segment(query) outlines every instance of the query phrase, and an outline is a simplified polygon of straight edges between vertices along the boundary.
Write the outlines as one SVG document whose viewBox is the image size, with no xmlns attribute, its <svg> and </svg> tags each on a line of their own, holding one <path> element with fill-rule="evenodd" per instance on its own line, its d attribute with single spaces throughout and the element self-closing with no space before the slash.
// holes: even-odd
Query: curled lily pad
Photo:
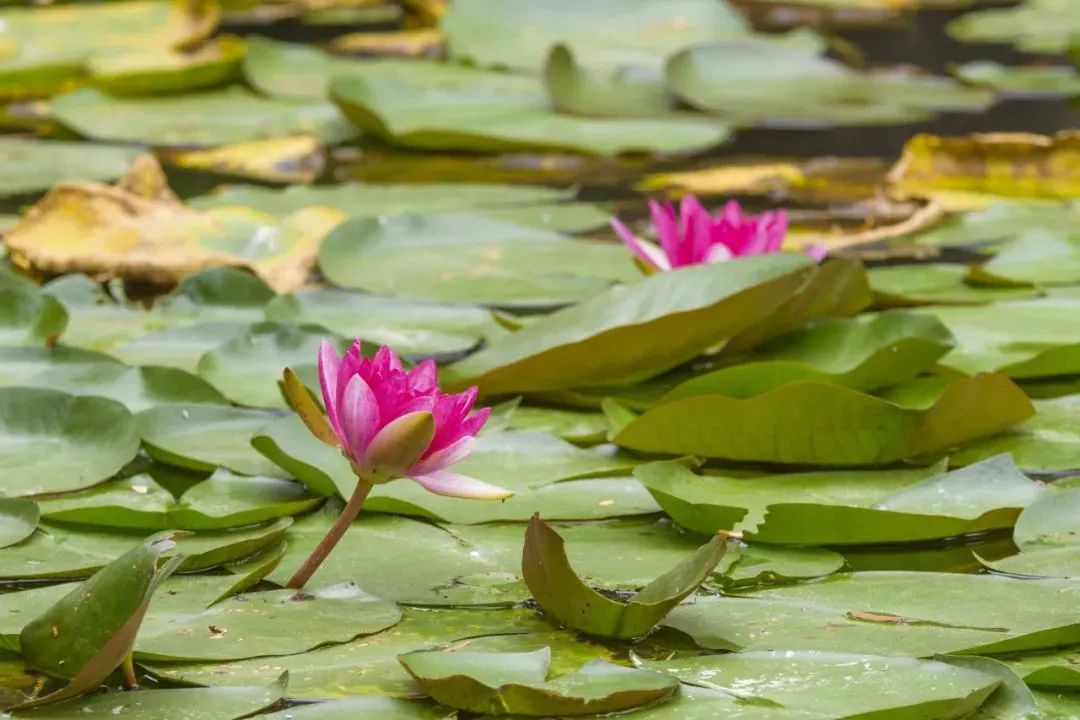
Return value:
<svg viewBox="0 0 1080 720">
<path fill-rule="evenodd" d="M 532 653 L 490 653 L 471 651 L 422 651 L 401 656 L 399 660 L 429 695 L 442 704 L 458 709 L 485 714 L 539 716 L 561 715 L 566 716 L 613 712 L 651 703 L 668 698 L 679 686 L 675 680 L 650 671 L 623 667 L 601 660 L 592 661 L 573 673 L 546 681 L 551 651 L 546 648 Z"/>
<path fill-rule="evenodd" d="M 534 515 L 527 530 L 522 560 L 522 574 L 529 589 L 542 608 L 562 625 L 596 636 L 626 639 L 645 635 L 674 607 L 699 586 L 719 563 L 726 549 L 725 540 L 716 536 L 689 558 L 641 589 L 633 599 L 625 603 L 608 598 L 585 584 L 571 566 L 565 552 L 563 540 L 554 530 Z"/>
<path fill-rule="evenodd" d="M 199 47 L 177 51 L 169 49 L 155 48 L 127 53 L 121 53 L 92 59 L 88 65 L 94 86 L 112 95 L 154 95 L 205 89 L 224 85 L 239 77 L 245 50 L 244 40 L 235 36 L 223 35 L 203 43 Z"/>
<path fill-rule="evenodd" d="M 668 90 L 659 67 L 639 66 L 625 66 L 612 69 L 589 69 L 577 63 L 572 50 L 565 45 L 559 44 L 552 47 L 544 66 L 544 80 L 547 91 L 553 102 L 560 110 L 584 116 L 605 117 L 646 117 L 665 115 L 675 106 L 675 99 Z"/>
</svg>

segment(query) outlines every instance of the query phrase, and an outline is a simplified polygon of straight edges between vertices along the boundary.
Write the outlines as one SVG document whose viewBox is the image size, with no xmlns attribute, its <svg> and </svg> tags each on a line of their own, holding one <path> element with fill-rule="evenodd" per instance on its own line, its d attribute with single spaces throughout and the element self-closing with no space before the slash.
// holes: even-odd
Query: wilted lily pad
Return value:
<svg viewBox="0 0 1080 720">
<path fill-rule="evenodd" d="M 471 651 L 423 651 L 400 656 L 400 661 L 431 697 L 449 707 L 485 714 L 538 716 L 607 713 L 647 704 L 670 696 L 678 686 L 677 681 L 650 671 L 623 667 L 600 660 L 593 661 L 574 673 L 546 681 L 551 650 L 545 649 L 530 653 L 490 653 Z"/>
</svg>

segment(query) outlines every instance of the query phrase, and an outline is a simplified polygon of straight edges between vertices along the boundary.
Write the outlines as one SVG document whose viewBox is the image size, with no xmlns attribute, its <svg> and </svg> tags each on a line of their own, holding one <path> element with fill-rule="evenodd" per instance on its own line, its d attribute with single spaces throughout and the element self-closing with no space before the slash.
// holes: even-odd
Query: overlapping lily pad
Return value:
<svg viewBox="0 0 1080 720">
<path fill-rule="evenodd" d="M 278 416 L 267 412 L 220 406 L 185 404 L 161 405 L 142 412 L 138 417 L 139 428 L 147 450 L 152 456 L 164 462 L 195 470 L 212 470 L 219 466 L 244 474 L 255 475 L 281 476 L 281 471 L 251 447 L 250 441 L 254 434 L 274 421 Z"/>
</svg>

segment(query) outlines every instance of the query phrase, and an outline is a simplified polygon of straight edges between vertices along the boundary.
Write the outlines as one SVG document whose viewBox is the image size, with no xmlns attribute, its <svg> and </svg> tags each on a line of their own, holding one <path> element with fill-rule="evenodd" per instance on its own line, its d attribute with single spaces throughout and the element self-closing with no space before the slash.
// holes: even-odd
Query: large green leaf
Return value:
<svg viewBox="0 0 1080 720">
<path fill-rule="evenodd" d="M 624 667 L 601 660 L 592 661 L 576 672 L 546 681 L 551 651 L 547 648 L 530 653 L 504 653 L 468 651 L 421 651 L 400 656 L 400 661 L 427 694 L 440 703 L 456 709 L 485 714 L 537 716 L 599 714 L 623 710 L 663 700 L 676 690 L 678 683 L 673 679 L 651 671 Z"/>
<path fill-rule="evenodd" d="M 1031 0 L 1023 5 L 1009 8 L 984 10 L 959 17 L 948 25 L 949 34 L 962 41 L 972 43 L 1010 43 L 1027 52 L 1050 53 L 1060 53 L 1070 48 L 1080 27 L 1080 15 L 1076 11 L 1076 7 L 1060 0 Z"/>
<path fill-rule="evenodd" d="M 46 704 L 75 696 L 94 688 L 129 656 L 152 595 L 160 582 L 177 569 L 184 557 L 180 555 L 167 556 L 176 546 L 172 533 L 162 533 L 149 538 L 96 573 L 23 628 L 19 640 L 22 655 L 29 667 L 70 681 L 66 687 L 56 693 L 34 701 L 28 705 Z"/>
<path fill-rule="evenodd" d="M 1067 648 L 1050 652 L 1004 658 L 1003 661 L 1031 687 L 1036 688 L 1067 690 L 1073 692 L 1080 690 L 1080 672 L 1078 668 L 1080 657 L 1076 648 Z"/>
<path fill-rule="evenodd" d="M 146 449 L 157 460 L 189 469 L 208 471 L 220 466 L 240 473 L 254 475 L 281 476 L 281 471 L 252 448 L 250 441 L 254 434 L 274 421 L 278 416 L 270 413 L 223 406 L 184 404 L 161 405 L 138 414 L 139 427 Z"/>
<path fill-rule="evenodd" d="M 675 104 L 675 99 L 666 86 L 661 69 L 657 66 L 636 66 L 594 69 L 583 66 L 569 47 L 562 43 L 552 47 L 543 67 L 544 84 L 552 102 L 558 110 L 578 115 L 596 117 L 658 117 L 668 115 Z"/>
<path fill-rule="evenodd" d="M 747 399 L 713 395 L 696 396 L 659 404 L 625 426 L 613 439 L 621 446 L 640 451 L 676 454 L 693 454 L 724 459 L 822 465 L 864 465 L 885 464 L 942 451 L 966 441 L 1002 431 L 1032 416 L 1034 409 L 1024 393 L 1003 375 L 981 375 L 952 382 L 929 409 L 913 409 L 841 387 L 817 382 L 795 382 Z"/>
<path fill-rule="evenodd" d="M 1073 610 L 1073 597 L 1080 593 L 1080 582 L 1060 580 L 1024 580 L 986 575 L 922 572 L 866 572 L 832 576 L 817 583 L 764 589 L 738 597 L 699 598 L 696 603 L 683 605 L 673 610 L 663 624 L 691 635 L 700 646 L 724 649 L 735 646 L 748 650 L 806 650 L 879 653 L 922 657 L 942 653 L 996 654 L 1055 647 L 1080 641 L 1080 625 Z"/>
<path fill-rule="evenodd" d="M 0 289 L 0 345 L 9 346 L 39 346 L 46 345 L 55 340 L 65 329 L 70 320 L 64 308 L 55 298 L 38 292 L 36 288 L 26 289 L 15 287 Z"/>
<path fill-rule="evenodd" d="M 487 394 L 547 391 L 631 381 L 656 375 L 680 364 L 758 322 L 790 298 L 814 267 L 807 258 L 793 254 L 776 254 L 656 274 L 638 282 L 614 288 L 530 324 L 509 336 L 501 339 L 449 369 L 450 382 L 455 385 L 476 384 Z"/>
<path fill-rule="evenodd" d="M 969 269 L 969 280 L 974 283 L 1009 287 L 1028 284 L 1037 286 L 1070 285 L 1080 282 L 1080 238 L 1039 230 L 1031 230 L 1006 245 L 991 259 Z"/>
<path fill-rule="evenodd" d="M 1038 296 L 1042 292 L 1030 285 L 976 285 L 967 283 L 968 271 L 964 266 L 954 264 L 928 263 L 913 265 L 897 265 L 873 268 L 868 273 L 876 304 L 885 307 L 902 307 L 943 304 L 952 305 L 977 305 L 1012 299 Z"/>
<path fill-rule="evenodd" d="M 560 238 L 556 235 L 517 225 L 466 216 L 415 216 L 379 221 L 369 218 L 355 218 L 340 225 L 325 239 L 318 256 L 319 267 L 331 284 L 378 294 L 454 302 L 482 303 L 507 306 L 557 305 L 593 295 L 617 281 L 629 281 L 638 274 L 628 254 L 618 245 Z"/>
<path fill-rule="evenodd" d="M 5 196 L 27 194 L 46 190 L 61 182 L 93 180 L 110 181 L 120 177 L 125 173 L 132 159 L 138 154 L 138 150 L 132 148 L 84 143 L 6 138 L 0 141 L 0 156 L 3 160 L 0 172 L 0 195 Z"/>
<path fill-rule="evenodd" d="M 594 636 L 628 639 L 644 636 L 674 607 L 697 589 L 719 563 L 726 550 L 725 540 L 716 536 L 691 556 L 641 589 L 638 594 L 627 602 L 614 600 L 594 590 L 581 580 L 570 564 L 562 537 L 534 514 L 526 534 L 522 562 L 522 575 L 531 593 L 542 609 L 561 625 Z"/>
<path fill-rule="evenodd" d="M 36 528 L 41 514 L 38 506 L 34 501 L 22 498 L 16 498 L 0 497 L 0 549 L 21 542 L 30 536 Z"/>
<path fill-rule="evenodd" d="M 341 116 L 337 109 L 328 103 L 292 103 L 261 97 L 239 88 L 233 88 L 177 97 L 145 98 L 115 98 L 91 89 L 79 90 L 57 98 L 50 105 L 52 115 L 60 122 L 81 135 L 97 140 L 140 143 L 158 146 L 201 146 L 220 145 L 300 133 L 313 134 L 326 143 L 340 143 L 353 138 L 356 132 Z"/>
<path fill-rule="evenodd" d="M 472 67 L 425 61 L 371 63 L 362 75 L 355 73 L 337 77 L 330 84 L 330 97 L 356 126 L 395 145 L 417 149 L 478 151 L 559 150 L 605 155 L 634 152 L 667 152 L 697 150 L 721 144 L 729 135 L 728 127 L 711 118 L 690 116 L 675 118 L 585 118 L 553 111 L 540 78 L 494 72 Z"/>
<path fill-rule="evenodd" d="M 117 362 L 110 361 L 93 364 L 62 363 L 20 382 L 24 386 L 45 387 L 77 395 L 105 397 L 123 403 L 131 412 L 138 412 L 158 405 L 181 402 L 207 404 L 223 404 L 226 400 L 218 391 L 201 379 L 179 368 L 147 366 L 132 368 Z"/>
<path fill-rule="evenodd" d="M 93 367 L 102 362 L 107 363 L 112 359 L 108 356 L 100 353 L 73 348 L 58 343 L 52 347 L 42 346 L 22 346 L 0 347 L 0 386 L 27 385 L 29 379 L 58 367 L 66 366 Z"/>
<path fill-rule="evenodd" d="M 723 395 L 731 397 L 751 397 L 794 380 L 812 380 L 831 383 L 866 392 L 914 378 L 951 349 L 952 339 L 947 329 L 932 316 L 900 311 L 893 311 L 847 319 L 827 319 L 812 323 L 809 327 L 783 335 L 757 348 L 751 354 L 732 357 L 724 367 L 695 377 L 678 385 L 664 396 L 665 401 L 700 395 Z"/>
<path fill-rule="evenodd" d="M 964 465 L 1003 453 L 1011 453 L 1018 467 L 1027 472 L 1048 473 L 1072 470 L 1077 467 L 1077 454 L 1080 450 L 1080 395 L 1073 395 L 1051 400 L 1035 401 L 1037 413 L 1033 418 L 1007 431 L 964 446 L 949 458 L 954 465 Z"/>
<path fill-rule="evenodd" d="M 845 545 L 917 541 L 946 538 L 1012 526 L 1021 510 L 1040 498 L 1044 486 L 1019 473 L 1009 456 L 1000 456 L 944 475 L 942 466 L 904 470 L 830 471 L 774 476 L 739 477 L 714 474 L 699 476 L 677 462 L 652 463 L 634 471 L 670 515 L 683 526 L 702 533 L 739 529 L 753 542 L 798 545 Z"/>
<path fill-rule="evenodd" d="M 138 449 L 137 422 L 124 406 L 112 400 L 94 397 L 79 397 L 41 388 L 2 388 L 0 392 L 0 462 L 6 469 L 4 491 L 17 495 L 32 495 L 68 491 L 91 486 L 113 475 L 136 456 Z"/>
<path fill-rule="evenodd" d="M 354 720 L 359 717 L 369 720 L 445 720 L 445 710 L 432 703 L 381 697 L 357 697 L 319 703 L 300 705 L 263 716 L 264 720 Z"/>
<path fill-rule="evenodd" d="M 747 704 L 780 707 L 820 714 L 822 718 L 864 718 L 868 720 L 885 720 L 889 718 L 959 718 L 979 707 L 998 686 L 1000 680 L 992 675 L 968 669 L 951 667 L 941 662 L 898 657 L 814 651 L 759 651 L 646 662 L 645 667 L 670 674 L 691 685 L 731 692 Z M 827 692 L 829 688 L 843 688 L 842 692 Z"/>
</svg>

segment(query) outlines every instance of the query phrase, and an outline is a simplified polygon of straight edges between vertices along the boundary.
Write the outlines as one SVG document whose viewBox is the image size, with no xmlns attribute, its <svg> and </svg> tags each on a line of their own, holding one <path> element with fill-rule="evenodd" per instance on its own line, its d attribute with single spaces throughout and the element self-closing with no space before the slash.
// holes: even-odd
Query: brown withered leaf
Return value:
<svg viewBox="0 0 1080 720">
<path fill-rule="evenodd" d="M 438 28 L 419 28 L 412 29 L 382 32 L 363 32 L 349 33 L 335 38 L 329 45 L 330 49 L 336 52 L 345 54 L 371 56 L 421 57 L 435 58 L 442 55 L 444 44 L 444 35 Z"/>
<path fill-rule="evenodd" d="M 1052 136 L 1023 133 L 1001 133 L 975 134 L 964 137 L 945 137 L 923 134 L 909 140 L 899 160 L 889 172 L 888 180 L 891 194 L 902 198 L 919 197 L 936 199 L 947 211 L 980 209 L 1006 198 L 1066 200 L 1080 196 L 1080 131 L 1066 130 Z"/>
<path fill-rule="evenodd" d="M 59 183 L 25 214 L 5 237 L 13 262 L 29 270 L 47 273 L 83 272 L 103 279 L 120 278 L 160 285 L 173 285 L 189 274 L 211 267 L 242 267 L 252 270 L 280 292 L 295 290 L 305 285 L 322 238 L 345 218 L 342 212 L 323 207 L 308 207 L 281 219 L 246 207 L 223 207 L 199 212 L 184 205 L 168 187 L 162 169 L 153 155 L 137 157 L 128 174 L 114 186 L 90 182 Z"/>
<path fill-rule="evenodd" d="M 193 150 L 159 149 L 156 154 L 166 164 L 187 169 L 206 171 L 237 177 L 280 183 L 310 183 L 315 181 L 323 171 L 325 160 L 322 146 L 315 137 L 308 135 L 295 135 Z"/>
</svg>

